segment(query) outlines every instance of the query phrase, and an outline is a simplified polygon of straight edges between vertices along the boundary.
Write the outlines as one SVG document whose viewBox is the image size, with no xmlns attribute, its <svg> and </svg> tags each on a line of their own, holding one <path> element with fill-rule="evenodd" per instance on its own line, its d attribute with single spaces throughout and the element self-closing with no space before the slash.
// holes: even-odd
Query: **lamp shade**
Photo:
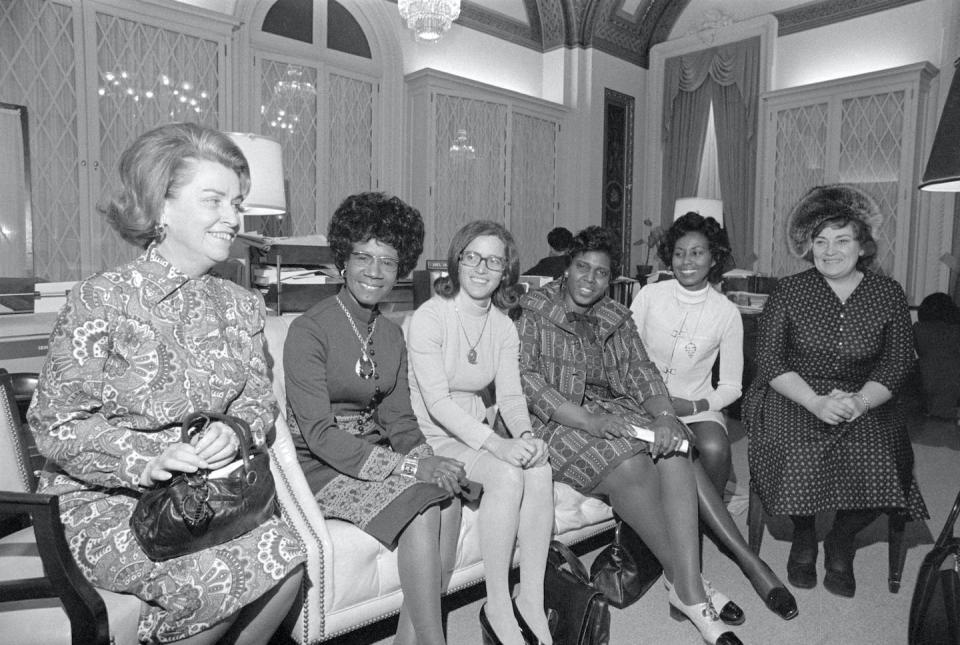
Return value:
<svg viewBox="0 0 960 645">
<path fill-rule="evenodd" d="M 960 69 L 955 69 L 952 81 L 936 133 L 928 162 L 920 184 L 921 190 L 947 192 L 960 192 Z M 955 63 L 955 68 L 960 62 L 959 58 Z"/>
<path fill-rule="evenodd" d="M 705 218 L 712 217 L 723 227 L 723 205 L 721 200 L 711 199 L 695 197 L 677 199 L 675 203 L 674 220 L 675 220 L 689 212 L 696 212 Z"/>
<path fill-rule="evenodd" d="M 287 212 L 282 161 L 282 149 L 280 143 L 270 138 L 250 133 L 226 133 L 242 151 L 250 168 L 250 190 L 243 202 L 244 215 L 279 215 Z"/>
</svg>

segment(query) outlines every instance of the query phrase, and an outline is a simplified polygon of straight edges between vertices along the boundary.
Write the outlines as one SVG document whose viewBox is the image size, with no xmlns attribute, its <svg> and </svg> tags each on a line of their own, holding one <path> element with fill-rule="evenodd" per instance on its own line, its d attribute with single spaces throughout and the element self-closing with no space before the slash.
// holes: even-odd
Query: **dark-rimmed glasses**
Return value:
<svg viewBox="0 0 960 645">
<path fill-rule="evenodd" d="M 388 273 L 396 274 L 399 267 L 399 259 L 387 256 L 374 256 L 370 254 L 362 252 L 351 252 L 350 257 L 365 268 L 371 268 L 376 261 L 384 271 Z"/>
<path fill-rule="evenodd" d="M 472 251 L 465 251 L 460 254 L 460 263 L 467 267 L 473 268 L 479 266 L 481 262 L 484 262 L 487 268 L 492 271 L 503 272 L 506 267 L 506 259 L 500 256 L 492 255 L 484 257 L 479 253 Z"/>
</svg>

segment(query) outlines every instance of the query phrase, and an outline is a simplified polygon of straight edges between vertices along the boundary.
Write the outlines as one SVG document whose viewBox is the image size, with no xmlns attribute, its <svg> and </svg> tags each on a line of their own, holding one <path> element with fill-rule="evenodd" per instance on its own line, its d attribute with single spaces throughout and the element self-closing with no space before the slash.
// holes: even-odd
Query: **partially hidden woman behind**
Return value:
<svg viewBox="0 0 960 645">
<path fill-rule="evenodd" d="M 928 516 L 913 474 L 913 453 L 897 393 L 915 367 L 908 304 L 901 285 L 868 269 L 878 250 L 873 235 L 883 220 L 876 202 L 862 190 L 842 184 L 812 188 L 793 209 L 787 220 L 788 245 L 794 254 L 813 262 L 815 267 L 780 280 L 765 306 L 760 321 L 757 351 L 759 371 L 745 398 L 743 412 L 748 435 L 751 483 L 768 513 L 792 515 L 793 538 L 787 565 L 789 582 L 799 588 L 816 586 L 817 540 L 813 516 L 820 511 L 836 511 L 832 528 L 824 540 L 824 586 L 835 595 L 853 597 L 856 587 L 854 574 L 855 536 L 883 511 L 899 510 L 916 519 Z"/>
<path fill-rule="evenodd" d="M 345 282 L 337 295 L 320 301 L 292 323 L 284 347 L 284 366 L 290 428 L 300 464 L 323 515 L 349 521 L 390 548 L 397 548 L 400 584 L 404 595 L 395 643 L 443 644 L 440 598 L 454 566 L 460 517 L 459 493 L 465 470 L 459 461 L 435 455 L 426 442 L 410 404 L 407 359 L 401 328 L 382 315 L 378 306 L 402 277 L 414 267 L 422 251 L 424 231 L 420 213 L 399 199 L 378 192 L 348 196 L 337 209 L 328 227 L 328 241 Z"/>
<path fill-rule="evenodd" d="M 480 548 L 484 564 L 487 601 L 479 614 L 484 644 L 552 643 L 544 610 L 543 585 L 548 546 L 553 527 L 553 486 L 544 443 L 533 436 L 519 377 L 517 331 L 505 311 L 516 305 L 519 256 L 512 235 L 498 223 L 477 220 L 462 227 L 452 239 L 448 255 L 449 276 L 436 282 L 436 295 L 418 308 L 411 319 L 408 338 L 413 406 L 425 434 L 436 452 L 464 462 L 468 478 L 484 485 L 479 507 Z M 485 423 L 488 402 L 485 394 L 491 384 L 495 387 L 496 404 L 510 436 L 501 436 Z M 520 586 L 515 604 L 511 602 L 509 576 L 514 546 L 519 539 Z"/>
<path fill-rule="evenodd" d="M 723 409 L 740 398 L 743 367 L 743 324 L 737 307 L 713 287 L 732 264 L 731 248 L 726 233 L 715 219 L 690 212 L 677 219 L 659 242 L 658 254 L 665 266 L 671 267 L 675 279 L 655 282 L 641 289 L 631 306 L 635 323 L 650 359 L 656 364 L 669 391 L 673 407 L 695 435 L 698 458 L 722 498 L 731 472 L 731 453 Z M 720 356 L 718 384 L 712 385 L 713 366 Z"/>
<path fill-rule="evenodd" d="M 607 500 L 621 519 L 636 531 L 663 565 L 672 617 L 692 621 L 706 643 L 741 643 L 728 626 L 744 622 L 742 610 L 700 576 L 698 512 L 733 555 L 766 605 L 786 620 L 798 614 L 794 598 L 760 559 L 749 549 L 701 466 L 680 450 L 683 440 L 696 441 L 680 421 L 656 365 L 648 358 L 629 309 L 608 297 L 607 289 L 620 270 L 619 236 L 611 230 L 592 225 L 575 236 L 565 277 L 520 298 L 521 378 L 533 420 L 534 433 L 548 444 L 554 478 L 585 494 Z M 635 438 L 633 426 L 650 428 L 655 434 L 651 444 Z"/>
<path fill-rule="evenodd" d="M 276 410 L 263 351 L 264 302 L 260 296 L 207 273 L 216 263 L 225 260 L 240 223 L 239 207 L 250 186 L 249 165 L 240 150 L 223 133 L 190 123 L 163 125 L 140 136 L 120 157 L 121 190 L 106 210 L 110 222 L 124 239 L 147 249 L 136 260 L 78 282 L 70 291 L 51 336 L 50 347 L 28 418 L 39 448 L 54 468 L 41 473 L 37 492 L 58 495 L 68 543 L 82 573 L 97 586 L 143 599 L 138 638 L 146 643 L 267 643 L 288 611 L 299 589 L 304 555 L 296 536 L 278 517 L 222 545 L 161 562 L 150 561 L 131 534 L 130 519 L 139 493 L 170 479 L 174 474 L 224 466 L 238 457 L 237 437 L 224 423 L 212 423 L 197 442 L 182 444 L 179 427 L 154 433 L 148 430 L 179 421 L 187 412 L 206 411 L 225 413 L 246 420 L 259 443 L 273 424 Z"/>
</svg>

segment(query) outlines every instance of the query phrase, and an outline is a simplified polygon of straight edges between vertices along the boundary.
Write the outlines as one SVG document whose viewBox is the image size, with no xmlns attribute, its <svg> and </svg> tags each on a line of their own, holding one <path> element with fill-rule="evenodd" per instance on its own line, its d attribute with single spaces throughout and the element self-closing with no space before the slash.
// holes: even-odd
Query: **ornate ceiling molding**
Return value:
<svg viewBox="0 0 960 645">
<path fill-rule="evenodd" d="M 485 8 L 482 0 L 463 0 L 458 24 L 543 53 L 562 47 L 594 48 L 644 68 L 649 66 L 649 51 L 654 45 L 666 41 L 677 21 L 692 0 L 642 0 L 632 15 L 622 10 L 624 0 L 522 0 L 528 19 L 527 24 Z M 816 28 L 909 4 L 920 0 L 821 0 L 775 13 L 780 36 Z"/>
<path fill-rule="evenodd" d="M 802 5 L 795 8 L 773 13 L 778 21 L 778 37 L 820 27 L 913 3 L 920 0 L 846 0 L 840 3 L 833 0 L 821 0 L 820 2 Z"/>
<path fill-rule="evenodd" d="M 480 2 L 471 2 L 463 0 L 461 6 L 461 13 L 457 23 L 461 25 L 496 37 L 507 41 L 539 51 L 543 51 L 543 39 L 539 15 L 538 0 L 523 0 L 527 15 L 529 24 L 525 24 L 496 12 L 486 10 Z M 558 0 L 551 0 L 554 4 Z"/>
</svg>

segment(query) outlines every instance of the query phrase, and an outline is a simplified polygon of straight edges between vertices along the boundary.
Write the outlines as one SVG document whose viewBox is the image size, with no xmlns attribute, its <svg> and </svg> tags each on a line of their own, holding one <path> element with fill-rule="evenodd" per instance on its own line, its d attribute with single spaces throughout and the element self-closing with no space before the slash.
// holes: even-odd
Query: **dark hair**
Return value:
<svg viewBox="0 0 960 645">
<path fill-rule="evenodd" d="M 555 227 L 548 233 L 547 238 L 548 243 L 551 248 L 557 251 L 566 251 L 570 246 L 573 240 L 573 235 L 571 231 L 564 227 Z"/>
<path fill-rule="evenodd" d="M 423 250 L 424 230 L 423 221 L 419 211 L 398 198 L 379 192 L 365 192 L 349 196 L 337 207 L 328 227 L 328 243 L 333 251 L 335 264 L 339 270 L 343 269 L 355 245 L 372 239 L 396 249 L 399 258 L 398 277 L 405 276 L 414 268 Z"/>
<path fill-rule="evenodd" d="M 160 236 L 159 224 L 165 200 L 177 196 L 181 188 L 192 179 L 197 161 L 212 161 L 231 169 L 239 177 L 241 194 L 245 196 L 250 189 L 250 172 L 248 163 L 239 147 L 226 135 L 217 130 L 193 123 L 183 122 L 163 125 L 140 135 L 122 154 L 119 161 L 120 189 L 102 210 L 111 225 L 124 240 L 143 248 Z"/>
<path fill-rule="evenodd" d="M 917 314 L 919 322 L 932 322 L 937 321 L 955 324 L 960 324 L 960 309 L 948 294 L 941 292 L 936 292 L 925 297 L 918 308 Z"/>
<path fill-rule="evenodd" d="M 515 241 L 511 233 L 501 224 L 488 220 L 476 220 L 465 225 L 453 236 L 448 253 L 448 275 L 435 281 L 434 289 L 437 294 L 445 298 L 453 298 L 460 290 L 459 274 L 460 256 L 466 247 L 476 238 L 482 236 L 493 236 L 499 238 L 504 244 L 506 260 L 506 267 L 502 273 L 501 281 L 492 295 L 492 303 L 501 310 L 508 311 L 515 307 L 519 300 L 520 293 L 517 284 L 520 271 L 519 254 Z"/>
<path fill-rule="evenodd" d="M 682 237 L 690 233 L 700 233 L 707 239 L 714 264 L 709 269 L 707 278 L 710 283 L 718 283 L 722 278 L 723 274 L 733 266 L 733 260 L 731 246 L 726 232 L 718 222 L 712 217 L 704 217 L 695 212 L 688 212 L 675 220 L 660 241 L 658 247 L 658 256 L 666 267 L 672 266 L 672 259 L 676 244 Z"/>
<path fill-rule="evenodd" d="M 612 229 L 594 225 L 581 230 L 573 239 L 568 251 L 567 266 L 579 255 L 589 252 L 599 252 L 606 253 L 610 260 L 610 280 L 616 279 L 620 275 L 621 263 L 621 242 L 619 234 Z"/>
<path fill-rule="evenodd" d="M 870 267 L 877 253 L 877 245 L 872 235 L 869 225 L 856 215 L 846 213 L 842 213 L 835 216 L 826 218 L 813 229 L 811 235 L 811 241 L 817 237 L 826 228 L 840 229 L 850 224 L 853 228 L 855 240 L 860 244 L 863 254 L 857 258 L 856 267 L 861 271 Z M 808 261 L 813 262 L 813 244 L 803 257 Z"/>
</svg>

